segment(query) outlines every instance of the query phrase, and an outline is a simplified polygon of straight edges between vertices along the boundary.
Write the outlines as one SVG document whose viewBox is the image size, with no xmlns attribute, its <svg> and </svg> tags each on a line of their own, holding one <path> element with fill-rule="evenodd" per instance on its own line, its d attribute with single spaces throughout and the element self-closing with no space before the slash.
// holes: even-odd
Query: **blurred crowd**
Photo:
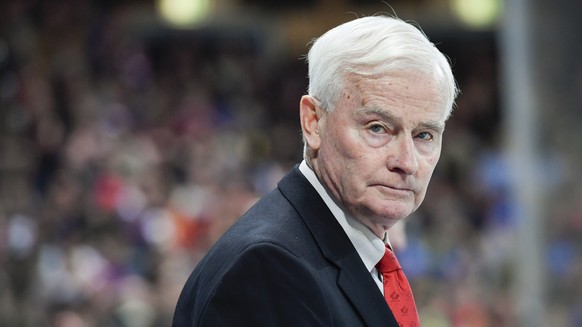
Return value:
<svg viewBox="0 0 582 327">
<path fill-rule="evenodd" d="M 306 91 L 306 65 L 294 55 L 270 57 L 259 34 L 223 33 L 218 28 L 179 34 L 167 30 L 145 33 L 130 25 L 132 12 L 119 5 L 71 1 L 8 1 L 0 4 L 0 326 L 169 326 L 178 294 L 191 270 L 216 239 L 251 203 L 274 187 L 281 176 L 301 160 L 302 147 L 297 112 L 299 97 Z M 515 227 L 502 138 L 495 42 L 492 35 L 473 39 L 473 47 L 443 35 L 442 50 L 452 58 L 462 93 L 446 131 L 443 152 L 424 205 L 408 220 L 406 227 L 407 243 L 397 252 L 415 290 L 423 326 L 515 326 L 516 307 L 512 292 L 514 283 Z M 582 288 L 573 286 L 582 283 L 582 258 L 575 255 L 582 245 L 576 235 L 582 231 L 582 208 L 578 205 L 565 205 L 551 216 L 555 222 L 548 231 L 546 252 L 547 274 L 559 280 L 548 286 L 549 318 L 553 326 L 582 326 Z M 560 184 L 559 159 L 547 168 L 549 183 Z"/>
</svg>

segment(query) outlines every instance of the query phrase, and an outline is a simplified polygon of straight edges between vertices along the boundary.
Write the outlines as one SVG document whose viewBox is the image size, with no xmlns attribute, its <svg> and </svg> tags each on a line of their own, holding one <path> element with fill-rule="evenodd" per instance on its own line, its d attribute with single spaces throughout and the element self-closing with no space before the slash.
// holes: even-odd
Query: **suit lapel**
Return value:
<svg viewBox="0 0 582 327">
<path fill-rule="evenodd" d="M 354 257 L 347 257 L 339 262 L 340 272 L 338 283 L 339 286 L 357 309 L 365 321 L 367 326 L 397 326 L 396 320 L 389 309 L 384 299 L 379 291 L 369 272 L 364 267 L 363 272 L 359 268 L 364 266 L 356 251 Z"/>
<path fill-rule="evenodd" d="M 372 278 L 351 242 L 339 224 L 317 192 L 296 166 L 279 184 L 279 188 L 283 194 L 297 210 L 314 237 L 325 257 L 336 265 L 339 270 L 338 286 L 361 315 L 367 326 L 397 326 L 396 321 Z"/>
</svg>

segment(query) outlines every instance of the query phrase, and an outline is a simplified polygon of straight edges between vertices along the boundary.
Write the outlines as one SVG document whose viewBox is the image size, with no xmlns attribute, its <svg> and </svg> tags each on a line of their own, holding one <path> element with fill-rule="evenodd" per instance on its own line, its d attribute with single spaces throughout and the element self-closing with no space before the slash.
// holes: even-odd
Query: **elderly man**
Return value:
<svg viewBox="0 0 582 327">
<path fill-rule="evenodd" d="M 390 247 L 387 232 L 394 224 L 414 212 L 423 201 L 430 178 L 439 159 L 445 123 L 450 115 L 457 90 L 448 61 L 418 29 L 396 18 L 376 16 L 356 19 L 332 29 L 315 41 L 309 52 L 309 94 L 301 98 L 299 107 L 304 143 L 304 160 L 279 182 L 278 187 L 259 201 L 228 230 L 193 271 L 180 296 L 173 321 L 175 326 L 419 326 L 418 314 L 409 285 Z"/>
</svg>

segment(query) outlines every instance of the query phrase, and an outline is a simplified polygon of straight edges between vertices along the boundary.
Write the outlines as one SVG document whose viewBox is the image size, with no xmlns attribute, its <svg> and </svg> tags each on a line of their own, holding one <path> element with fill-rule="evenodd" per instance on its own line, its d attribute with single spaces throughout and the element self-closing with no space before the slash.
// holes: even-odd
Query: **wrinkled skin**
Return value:
<svg viewBox="0 0 582 327">
<path fill-rule="evenodd" d="M 442 140 L 448 109 L 444 104 L 443 97 L 432 80 L 422 73 L 411 72 L 370 77 L 355 75 L 347 76 L 345 87 L 334 107 L 327 111 L 321 108 L 318 100 L 310 96 L 304 96 L 299 106 L 304 139 L 313 156 L 307 161 L 322 183 L 340 206 L 381 238 L 390 227 L 416 210 L 424 199 L 429 182 L 441 153 Z"/>
</svg>

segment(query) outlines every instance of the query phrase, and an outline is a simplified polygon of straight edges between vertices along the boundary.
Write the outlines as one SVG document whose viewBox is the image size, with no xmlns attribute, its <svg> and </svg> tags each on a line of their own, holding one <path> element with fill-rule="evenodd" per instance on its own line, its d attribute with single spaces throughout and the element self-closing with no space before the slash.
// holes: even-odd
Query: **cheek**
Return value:
<svg viewBox="0 0 582 327">
<path fill-rule="evenodd" d="M 440 145 L 434 152 L 433 154 L 427 156 L 426 159 L 427 170 L 429 171 L 429 176 L 431 175 L 434 170 L 435 169 L 440 157 L 441 150 Z"/>
<path fill-rule="evenodd" d="M 435 169 L 439 159 L 438 155 L 433 156 L 425 157 L 421 160 L 421 166 L 417 173 L 418 180 L 421 185 L 426 189 L 433 173 Z"/>
<path fill-rule="evenodd" d="M 439 160 L 439 158 L 438 157 L 434 157 L 434 158 L 429 159 L 427 164 L 429 168 L 428 169 L 432 175 L 433 170 L 434 171 Z"/>
<path fill-rule="evenodd" d="M 344 130 L 339 130 L 334 128 L 327 130 L 330 132 L 326 135 L 326 139 L 323 143 L 322 147 L 326 147 L 323 151 L 327 153 L 330 160 L 339 161 L 343 162 L 357 160 L 360 155 L 359 149 L 361 146 L 357 142 L 357 140 L 349 128 L 347 126 Z"/>
</svg>

